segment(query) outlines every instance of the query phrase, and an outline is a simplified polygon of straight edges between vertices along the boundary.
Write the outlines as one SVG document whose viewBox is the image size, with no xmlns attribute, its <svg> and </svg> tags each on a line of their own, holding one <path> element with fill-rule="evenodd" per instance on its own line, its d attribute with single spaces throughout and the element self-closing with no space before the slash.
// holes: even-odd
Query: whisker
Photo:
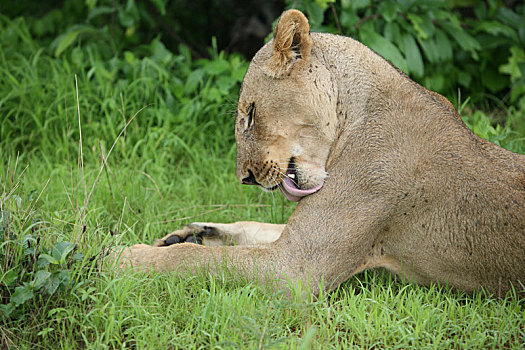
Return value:
<svg viewBox="0 0 525 350">
<path fill-rule="evenodd" d="M 282 169 L 276 169 L 277 171 L 285 177 L 289 178 L 296 186 L 298 186 L 297 179 L 293 177 L 292 177 L 288 174 L 283 173 L 281 170 Z"/>
</svg>

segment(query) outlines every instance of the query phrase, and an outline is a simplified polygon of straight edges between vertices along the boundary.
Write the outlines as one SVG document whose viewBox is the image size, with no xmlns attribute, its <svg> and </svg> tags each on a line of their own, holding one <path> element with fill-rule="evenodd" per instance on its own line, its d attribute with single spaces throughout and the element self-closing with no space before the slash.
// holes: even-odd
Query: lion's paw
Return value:
<svg viewBox="0 0 525 350">
<path fill-rule="evenodd" d="M 203 243 L 203 237 L 213 235 L 213 229 L 205 225 L 198 223 L 193 223 L 180 230 L 171 233 L 162 238 L 154 240 L 153 246 L 160 247 L 169 246 L 174 244 L 187 243 L 192 243 L 202 245 Z"/>
</svg>

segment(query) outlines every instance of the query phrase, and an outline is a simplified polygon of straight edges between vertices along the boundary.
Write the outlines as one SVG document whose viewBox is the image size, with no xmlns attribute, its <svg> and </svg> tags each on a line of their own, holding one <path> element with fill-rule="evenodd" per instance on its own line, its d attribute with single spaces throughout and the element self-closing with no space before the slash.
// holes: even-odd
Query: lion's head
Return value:
<svg viewBox="0 0 525 350">
<path fill-rule="evenodd" d="M 243 82 L 238 105 L 235 132 L 237 144 L 237 177 L 242 183 L 258 185 L 264 190 L 270 191 L 280 188 L 287 199 L 295 201 L 318 190 L 322 187 L 327 175 L 325 168 L 331 145 L 336 137 L 337 123 L 336 109 L 337 96 L 330 72 L 322 60 L 322 55 L 316 47 L 309 32 L 309 24 L 304 15 L 296 10 L 289 10 L 282 15 L 274 29 L 274 39 L 262 48 L 252 60 Z"/>
</svg>

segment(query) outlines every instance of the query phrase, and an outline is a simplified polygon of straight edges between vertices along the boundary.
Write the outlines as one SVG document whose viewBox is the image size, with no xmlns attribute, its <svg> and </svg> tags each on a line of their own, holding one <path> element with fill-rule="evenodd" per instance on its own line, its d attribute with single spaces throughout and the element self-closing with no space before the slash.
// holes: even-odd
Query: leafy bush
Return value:
<svg viewBox="0 0 525 350">
<path fill-rule="evenodd" d="M 24 198 L 17 193 L 19 182 L 4 187 L 0 200 L 0 271 L 0 321 L 12 318 L 18 318 L 24 315 L 25 306 L 30 303 L 34 306 L 45 302 L 50 298 L 71 288 L 76 266 L 85 259 L 81 253 L 75 251 L 76 245 L 66 241 L 59 241 L 47 248 L 42 236 L 50 227 L 36 216 L 35 206 L 38 199 L 36 191 L 32 191 Z M 3 179 L 4 183 L 8 183 L 10 179 Z"/>
<path fill-rule="evenodd" d="M 0 120 L 0 144 L 7 155 L 26 150 L 25 156 L 33 152 L 42 153 L 67 150 L 65 154 L 58 154 L 68 160 L 76 151 L 76 143 L 69 140 L 79 140 L 76 94 L 75 96 L 75 74 L 78 78 L 83 137 L 94 141 L 97 148 L 99 139 L 104 148 L 108 149 L 134 113 L 145 107 L 126 134 L 126 140 L 133 144 L 142 142 L 143 130 L 148 130 L 150 135 L 161 135 L 164 129 L 190 143 L 193 135 L 183 132 L 188 124 L 221 125 L 220 130 L 227 130 L 233 113 L 240 83 L 247 68 L 247 63 L 238 55 L 219 54 L 214 46 L 210 50 L 211 59 L 194 60 L 187 47 L 180 45 L 178 55 L 168 51 L 159 38 L 135 51 L 126 51 L 114 54 L 95 41 L 65 48 L 57 59 L 52 56 L 54 52 L 42 45 L 32 37 L 27 25 L 23 19 L 12 20 L 0 19 L 0 74 L 1 86 L 0 112 L 5 117 Z M 233 142 L 233 135 L 227 132 L 224 143 Z M 35 83 L 39 85 L 38 93 L 30 93 Z"/>
<path fill-rule="evenodd" d="M 287 0 L 288 6 L 301 9 L 308 14 L 313 30 L 327 31 L 355 37 L 390 61 L 413 78 L 428 88 L 451 96 L 455 94 L 458 88 L 465 89 L 464 95 L 471 96 L 474 102 L 478 103 L 492 95 L 513 103 L 525 104 L 525 25 L 525 6 L 520 2 L 510 2 L 510 7 L 504 2 L 493 0 L 489 1 L 429 0 L 425 1 L 409 0 L 384 1 L 374 0 Z"/>
</svg>

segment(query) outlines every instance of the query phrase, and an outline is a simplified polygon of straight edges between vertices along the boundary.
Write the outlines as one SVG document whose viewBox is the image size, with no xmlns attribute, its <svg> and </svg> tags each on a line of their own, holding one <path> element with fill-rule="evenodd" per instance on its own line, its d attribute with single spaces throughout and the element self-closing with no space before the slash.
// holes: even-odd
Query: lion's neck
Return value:
<svg viewBox="0 0 525 350">
<path fill-rule="evenodd" d="M 339 157 L 345 146 L 347 138 L 353 136 L 351 132 L 370 115 L 371 106 L 377 106 L 379 100 L 384 100 L 388 95 L 395 94 L 395 90 L 402 86 L 412 88 L 409 80 L 385 60 L 360 43 L 350 38 L 327 34 L 318 33 L 313 35 L 317 50 L 315 54 L 319 60 L 324 63 L 331 73 L 337 93 L 337 113 L 339 134 L 331 150 L 327 166 Z M 315 40 L 316 39 L 322 36 L 322 40 Z"/>
</svg>

